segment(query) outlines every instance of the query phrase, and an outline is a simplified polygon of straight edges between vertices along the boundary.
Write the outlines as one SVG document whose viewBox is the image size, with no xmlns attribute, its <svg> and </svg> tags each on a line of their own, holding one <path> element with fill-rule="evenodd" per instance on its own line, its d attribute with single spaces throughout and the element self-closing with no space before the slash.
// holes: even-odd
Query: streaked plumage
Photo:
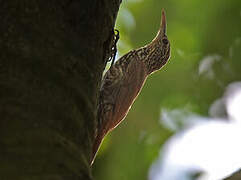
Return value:
<svg viewBox="0 0 241 180">
<path fill-rule="evenodd" d="M 156 37 L 154 38 L 152 42 L 145 46 L 136 50 L 132 50 L 120 58 L 106 73 L 103 78 L 100 93 L 98 108 L 98 128 L 93 148 L 93 152 L 91 162 L 92 164 L 102 140 L 107 133 L 113 129 L 124 119 L 128 112 L 135 99 L 138 95 L 145 81 L 149 74 L 160 69 L 164 65 L 165 65 L 170 55 L 170 45 L 166 35 L 166 22 L 165 13 L 162 9 L 162 20 L 161 25 Z"/>
</svg>

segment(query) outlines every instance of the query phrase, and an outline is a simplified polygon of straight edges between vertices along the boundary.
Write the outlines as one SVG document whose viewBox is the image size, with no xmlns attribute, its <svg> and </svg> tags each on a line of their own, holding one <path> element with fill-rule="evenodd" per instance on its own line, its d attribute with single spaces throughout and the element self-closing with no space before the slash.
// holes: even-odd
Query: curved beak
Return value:
<svg viewBox="0 0 241 180">
<path fill-rule="evenodd" d="M 166 34 L 166 18 L 165 11 L 166 10 L 162 9 L 162 13 L 161 24 L 160 31 L 162 35 Z"/>
<path fill-rule="evenodd" d="M 166 36 L 166 28 L 167 24 L 166 23 L 166 18 L 165 11 L 163 8 L 162 11 L 161 24 L 156 36 L 152 41 L 151 43 L 155 43 L 154 42 L 162 39 L 162 37 Z"/>
</svg>

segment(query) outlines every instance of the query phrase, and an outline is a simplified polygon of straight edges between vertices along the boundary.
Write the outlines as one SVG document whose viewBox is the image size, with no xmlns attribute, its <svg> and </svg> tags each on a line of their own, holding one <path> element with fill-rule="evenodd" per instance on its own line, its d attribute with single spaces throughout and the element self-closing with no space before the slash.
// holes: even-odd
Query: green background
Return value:
<svg viewBox="0 0 241 180">
<path fill-rule="evenodd" d="M 93 173 L 96 180 L 145 180 L 148 176 L 148 171 L 152 163 L 156 159 L 163 144 L 174 132 L 164 127 L 160 122 L 162 109 L 184 109 L 203 116 L 208 116 L 210 105 L 218 98 L 222 96 L 228 84 L 232 82 L 241 80 L 241 0 L 170 0 L 166 1 L 156 0 L 123 0 L 118 16 L 116 27 L 120 32 L 120 40 L 118 43 L 118 53 L 119 57 L 131 50 L 141 47 L 150 42 L 155 35 L 160 25 L 161 13 L 161 9 L 165 8 L 167 19 L 167 34 L 171 44 L 171 58 L 165 67 L 158 72 L 151 75 L 146 82 L 141 92 L 124 121 L 112 132 L 106 137 L 103 143 L 93 166 Z M 201 62 L 209 57 L 212 62 L 212 66 L 201 74 L 199 70 Z"/>
</svg>

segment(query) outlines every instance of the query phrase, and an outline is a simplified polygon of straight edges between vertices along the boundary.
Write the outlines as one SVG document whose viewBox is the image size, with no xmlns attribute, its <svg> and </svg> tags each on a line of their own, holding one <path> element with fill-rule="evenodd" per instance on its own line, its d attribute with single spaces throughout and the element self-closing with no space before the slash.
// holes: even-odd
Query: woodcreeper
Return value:
<svg viewBox="0 0 241 180">
<path fill-rule="evenodd" d="M 170 54 L 170 44 L 167 37 L 166 32 L 166 19 L 165 12 L 166 11 L 162 10 L 162 14 L 161 23 L 159 30 L 156 36 L 150 43 L 145 46 L 135 50 L 132 50 L 123 56 L 114 64 L 110 68 L 106 73 L 103 78 L 100 90 L 100 94 L 99 98 L 98 107 L 97 117 L 98 119 L 97 132 L 95 136 L 95 141 L 93 147 L 93 152 L 91 160 L 91 165 L 95 158 L 96 154 L 103 139 L 106 134 L 112 130 L 124 119 L 128 112 L 131 106 L 138 95 L 143 86 L 146 79 L 151 73 L 158 70 L 165 65 L 169 58 Z"/>
</svg>

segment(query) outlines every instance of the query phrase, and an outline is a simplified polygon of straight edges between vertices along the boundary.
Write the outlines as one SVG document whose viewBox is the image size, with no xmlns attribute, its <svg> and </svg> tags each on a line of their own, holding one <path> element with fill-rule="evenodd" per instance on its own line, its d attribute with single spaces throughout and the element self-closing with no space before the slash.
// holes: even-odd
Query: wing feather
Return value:
<svg viewBox="0 0 241 180">
<path fill-rule="evenodd" d="M 111 120 L 108 129 L 112 129 L 118 125 L 121 122 L 128 112 L 135 99 L 138 95 L 144 83 L 146 78 L 146 74 L 144 64 L 143 66 L 142 62 L 137 59 L 133 59 L 133 61 L 129 64 L 123 77 L 123 78 L 118 85 L 119 87 L 115 89 L 112 95 L 112 100 L 114 103 Z"/>
</svg>

